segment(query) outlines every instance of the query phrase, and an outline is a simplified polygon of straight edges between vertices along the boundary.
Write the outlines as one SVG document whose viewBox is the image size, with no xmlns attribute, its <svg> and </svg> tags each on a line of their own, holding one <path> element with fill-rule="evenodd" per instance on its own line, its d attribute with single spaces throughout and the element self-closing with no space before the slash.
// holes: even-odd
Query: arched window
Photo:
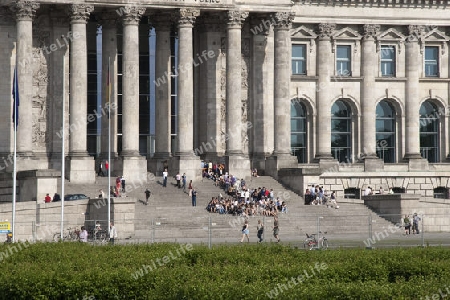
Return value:
<svg viewBox="0 0 450 300">
<path fill-rule="evenodd" d="M 307 115 L 306 113 L 307 111 L 305 105 L 298 99 L 293 99 L 291 107 L 291 150 L 293 155 L 297 157 L 299 163 L 306 163 L 307 161 L 306 140 L 307 142 L 307 123 L 306 119 Z"/>
<path fill-rule="evenodd" d="M 351 147 L 352 126 L 351 125 L 351 109 L 348 104 L 341 100 L 337 100 L 333 105 L 331 109 L 331 146 L 332 156 L 340 162 L 347 162 L 351 161 L 352 154 Z"/>
<path fill-rule="evenodd" d="M 437 107 L 430 101 L 425 101 L 420 108 L 420 150 L 422 157 L 427 159 L 431 163 L 439 162 L 439 113 Z"/>
<path fill-rule="evenodd" d="M 380 101 L 376 108 L 376 151 L 379 158 L 383 159 L 385 163 L 395 163 L 396 137 L 396 129 L 395 114 L 395 110 L 391 103 L 385 100 Z"/>
</svg>

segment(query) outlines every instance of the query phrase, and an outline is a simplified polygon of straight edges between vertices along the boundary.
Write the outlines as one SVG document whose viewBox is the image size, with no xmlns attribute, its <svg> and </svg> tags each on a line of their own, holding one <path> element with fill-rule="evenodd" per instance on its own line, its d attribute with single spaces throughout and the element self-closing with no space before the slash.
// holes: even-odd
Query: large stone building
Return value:
<svg viewBox="0 0 450 300">
<path fill-rule="evenodd" d="M 2 37 L 0 60 L 4 79 L 0 85 L 0 116 L 2 120 L 0 146 L 2 170 L 11 171 L 8 155 L 13 151 L 12 78 L 17 66 L 20 100 L 17 150 L 19 155 L 18 170 L 60 168 L 63 137 L 66 145 L 67 178 L 74 182 L 94 182 L 97 163 L 107 158 L 110 148 L 114 172 L 132 180 L 142 178 L 149 171 L 159 174 L 165 166 L 173 174 L 179 170 L 192 178 L 199 175 L 200 161 L 224 162 L 228 171 L 241 177 L 250 174 L 251 167 L 278 178 L 278 169 L 298 167 L 304 179 L 301 190 L 312 180 L 338 190 L 370 184 L 401 185 L 383 180 L 379 176 L 406 180 L 412 190 L 423 193 L 438 186 L 447 187 L 450 166 L 446 160 L 450 152 L 448 109 L 450 89 L 449 67 L 450 11 L 446 0 L 241 0 L 108 0 L 44 1 L 1 1 L 0 33 Z M 360 183 L 347 183 L 357 177 Z M 108 119 L 108 104 L 113 108 Z M 63 121 L 66 129 L 62 135 Z"/>
</svg>

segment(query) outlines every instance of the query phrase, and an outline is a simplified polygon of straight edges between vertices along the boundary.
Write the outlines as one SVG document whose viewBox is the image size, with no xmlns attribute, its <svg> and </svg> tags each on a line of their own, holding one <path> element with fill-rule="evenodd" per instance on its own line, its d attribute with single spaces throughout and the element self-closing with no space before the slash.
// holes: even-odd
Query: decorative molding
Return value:
<svg viewBox="0 0 450 300">
<path fill-rule="evenodd" d="M 241 27 L 245 20 L 249 15 L 249 13 L 238 10 L 231 10 L 227 12 L 228 23 L 229 26 L 237 26 Z"/>
<path fill-rule="evenodd" d="M 274 26 L 275 29 L 284 30 L 290 30 L 292 26 L 292 23 L 295 17 L 295 13 L 293 12 L 277 12 L 273 14 Z"/>
<path fill-rule="evenodd" d="M 200 15 L 200 11 L 199 9 L 185 8 L 181 8 L 179 11 L 179 17 L 178 22 L 179 26 L 193 26 L 195 22 L 197 17 Z"/>
<path fill-rule="evenodd" d="M 145 13 L 146 9 L 145 7 L 133 6 L 124 6 L 120 8 L 123 13 L 122 18 L 122 23 L 125 25 L 138 25 L 143 14 Z"/>
<path fill-rule="evenodd" d="M 330 38 L 334 35 L 336 27 L 336 24 L 328 23 L 319 23 L 317 29 L 317 33 L 320 39 L 332 39 Z"/>
<path fill-rule="evenodd" d="M 439 43 L 440 45 L 441 55 L 442 55 L 446 54 L 447 44 L 450 39 L 450 37 L 445 34 L 445 32 L 441 31 L 437 26 L 430 31 L 426 33 L 425 33 L 423 38 L 426 44 L 427 43 Z"/>
<path fill-rule="evenodd" d="M 387 43 L 396 44 L 398 49 L 398 54 L 400 54 L 405 40 L 406 40 L 406 36 L 404 35 L 399 31 L 394 28 L 390 28 L 378 34 L 376 38 L 377 52 L 379 52 L 381 48 L 381 43 Z"/>
<path fill-rule="evenodd" d="M 374 39 L 378 35 L 381 26 L 377 24 L 364 24 L 363 27 L 363 33 L 364 39 Z"/>
<path fill-rule="evenodd" d="M 315 41 L 318 35 L 311 29 L 303 25 L 296 28 L 291 29 L 291 41 L 296 40 L 309 40 L 310 45 L 309 49 L 310 53 L 313 52 L 315 45 Z"/>
<path fill-rule="evenodd" d="M 36 10 L 40 8 L 40 4 L 32 0 L 18 0 L 14 2 L 13 2 L 11 6 L 11 11 L 15 14 L 16 18 L 16 20 L 21 21 L 32 20 L 36 13 Z"/>
<path fill-rule="evenodd" d="M 94 9 L 95 8 L 91 5 L 79 4 L 72 4 L 67 7 L 67 12 L 70 18 L 72 24 L 73 23 L 87 23 L 90 14 Z"/>
</svg>

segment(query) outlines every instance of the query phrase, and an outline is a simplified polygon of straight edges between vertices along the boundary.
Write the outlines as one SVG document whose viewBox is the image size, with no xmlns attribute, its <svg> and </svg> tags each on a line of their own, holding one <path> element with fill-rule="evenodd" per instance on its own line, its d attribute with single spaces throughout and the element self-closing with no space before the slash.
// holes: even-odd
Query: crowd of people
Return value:
<svg viewBox="0 0 450 300">
<path fill-rule="evenodd" d="M 337 196 L 336 191 L 332 191 L 330 195 L 325 188 L 323 186 L 315 185 L 314 184 L 312 185 L 306 189 L 305 194 L 305 198 L 308 198 L 312 200 L 308 203 L 311 205 L 326 205 L 328 209 L 328 207 L 333 207 L 337 209 L 339 208 L 338 203 L 337 205 L 336 198 Z"/>
</svg>

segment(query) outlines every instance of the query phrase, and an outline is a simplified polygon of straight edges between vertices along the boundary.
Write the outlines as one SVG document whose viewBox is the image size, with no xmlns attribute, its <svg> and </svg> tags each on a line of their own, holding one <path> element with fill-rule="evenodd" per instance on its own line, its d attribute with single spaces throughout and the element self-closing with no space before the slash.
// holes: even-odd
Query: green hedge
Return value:
<svg viewBox="0 0 450 300">
<path fill-rule="evenodd" d="M 422 299 L 430 299 L 440 292 L 447 295 L 450 288 L 450 249 L 440 248 L 380 249 L 374 250 L 353 249 L 349 250 L 307 251 L 281 245 L 253 245 L 219 246 L 210 250 L 203 246 L 188 247 L 174 244 L 95 246 L 78 243 L 39 243 L 14 249 L 9 245 L 0 245 L 0 299 L 193 299 L 326 299 Z"/>
</svg>

